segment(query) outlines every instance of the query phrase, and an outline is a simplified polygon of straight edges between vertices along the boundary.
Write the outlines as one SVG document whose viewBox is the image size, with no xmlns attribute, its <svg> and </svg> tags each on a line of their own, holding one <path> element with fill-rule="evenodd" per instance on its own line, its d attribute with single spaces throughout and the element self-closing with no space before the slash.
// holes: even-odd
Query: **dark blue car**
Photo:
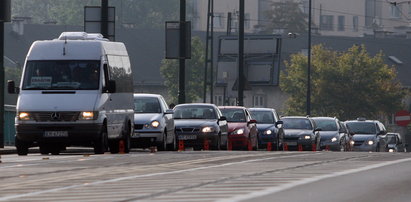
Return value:
<svg viewBox="0 0 411 202">
<path fill-rule="evenodd" d="M 284 135 L 284 132 L 282 128 L 282 121 L 279 120 L 279 117 L 275 109 L 269 108 L 249 108 L 249 112 L 251 113 L 252 118 L 257 121 L 258 135 L 258 140 L 259 148 L 266 148 L 268 143 L 271 141 L 273 149 L 279 150 L 279 148 L 282 148 L 282 144 Z"/>
</svg>

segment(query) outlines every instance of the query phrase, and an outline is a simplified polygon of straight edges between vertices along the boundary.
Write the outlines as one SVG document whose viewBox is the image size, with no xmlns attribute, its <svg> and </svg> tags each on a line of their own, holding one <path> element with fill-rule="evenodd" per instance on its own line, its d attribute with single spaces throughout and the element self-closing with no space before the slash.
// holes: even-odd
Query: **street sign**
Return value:
<svg viewBox="0 0 411 202">
<path fill-rule="evenodd" d="M 84 9 L 84 31 L 88 33 L 101 33 L 101 7 L 95 6 L 85 6 Z M 109 7 L 108 14 L 108 39 L 111 41 L 115 41 L 115 7 Z"/>
<path fill-rule="evenodd" d="M 407 126 L 411 121 L 411 119 L 410 112 L 406 110 L 402 110 L 395 113 L 395 123 L 400 126 Z"/>
</svg>

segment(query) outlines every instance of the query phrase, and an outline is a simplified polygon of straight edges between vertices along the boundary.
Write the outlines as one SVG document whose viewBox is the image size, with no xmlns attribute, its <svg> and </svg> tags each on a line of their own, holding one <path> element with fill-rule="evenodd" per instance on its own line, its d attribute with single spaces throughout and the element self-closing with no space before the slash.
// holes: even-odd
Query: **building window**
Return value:
<svg viewBox="0 0 411 202">
<path fill-rule="evenodd" d="M 222 13 L 214 13 L 213 24 L 214 22 L 214 28 L 223 28 L 224 26 L 224 14 Z"/>
<path fill-rule="evenodd" d="M 262 95 L 255 95 L 257 96 L 253 96 L 253 106 L 256 107 L 265 107 L 264 98 Z"/>
<path fill-rule="evenodd" d="M 214 103 L 218 106 L 224 106 L 223 95 L 215 95 L 214 98 Z"/>
<path fill-rule="evenodd" d="M 333 23 L 333 17 L 335 16 L 329 15 L 321 15 L 320 20 L 320 30 L 327 31 L 332 31 L 334 30 Z"/>
<path fill-rule="evenodd" d="M 359 20 L 358 16 L 353 16 L 353 30 L 354 32 L 358 32 L 359 24 Z"/>
<path fill-rule="evenodd" d="M 401 10 L 401 6 L 399 5 L 390 5 L 390 11 L 391 17 L 396 18 L 400 18 Z"/>
<path fill-rule="evenodd" d="M 344 31 L 345 29 L 345 16 L 338 16 L 338 31 Z"/>
</svg>

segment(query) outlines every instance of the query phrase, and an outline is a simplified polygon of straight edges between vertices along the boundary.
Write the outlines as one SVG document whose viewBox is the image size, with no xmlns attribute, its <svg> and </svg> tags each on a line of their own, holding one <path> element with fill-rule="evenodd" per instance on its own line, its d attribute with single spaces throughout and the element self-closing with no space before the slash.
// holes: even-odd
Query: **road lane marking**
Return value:
<svg viewBox="0 0 411 202">
<path fill-rule="evenodd" d="M 248 200 L 268 195 L 277 193 L 297 186 L 308 184 L 322 180 L 330 178 L 338 177 L 344 175 L 352 174 L 361 172 L 382 167 L 396 164 L 411 161 L 411 158 L 407 158 L 405 159 L 401 159 L 393 161 L 385 162 L 354 169 L 323 175 L 318 176 L 297 181 L 278 186 L 268 188 L 261 191 L 252 192 L 248 194 L 233 197 L 219 200 L 216 202 L 234 202 Z"/>
<path fill-rule="evenodd" d="M 47 193 L 51 193 L 71 189 L 103 184 L 108 183 L 116 182 L 125 180 L 129 180 L 138 178 L 151 177 L 171 174 L 175 174 L 187 172 L 191 172 L 200 170 L 204 170 L 212 168 L 216 168 L 234 165 L 253 162 L 269 160 L 274 159 L 278 159 L 292 157 L 299 157 L 313 155 L 313 153 L 305 153 L 303 154 L 294 155 L 280 156 L 271 157 L 256 159 L 248 160 L 236 162 L 227 163 L 216 165 L 201 167 L 187 169 L 183 170 L 179 170 L 167 172 L 154 173 L 148 174 L 129 176 L 117 178 L 106 180 L 97 181 L 85 184 L 81 184 L 73 185 L 62 187 L 39 191 L 32 192 L 23 194 L 12 195 L 8 196 L 0 197 L 0 201 L 5 201 L 25 197 L 29 197 Z M 319 155 L 321 153 L 314 153 L 315 155 Z"/>
</svg>

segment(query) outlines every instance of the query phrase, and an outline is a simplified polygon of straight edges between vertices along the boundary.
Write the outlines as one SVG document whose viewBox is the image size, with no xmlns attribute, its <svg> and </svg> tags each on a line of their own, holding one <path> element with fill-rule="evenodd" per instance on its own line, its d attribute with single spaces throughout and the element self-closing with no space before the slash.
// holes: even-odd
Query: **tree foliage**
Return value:
<svg viewBox="0 0 411 202">
<path fill-rule="evenodd" d="M 33 1 L 23 0 L 12 0 L 12 16 L 32 17 L 33 23 L 39 23 L 41 24 L 48 21 L 54 21 L 58 24 L 67 25 L 83 25 L 84 17 L 84 6 L 101 6 L 101 0 L 37 0 Z M 137 28 L 163 28 L 165 20 L 173 20 L 178 19 L 178 12 L 179 0 L 111 0 L 109 2 L 110 6 L 114 6 L 116 10 L 116 24 L 119 25 L 123 23 L 133 24 Z"/>
<path fill-rule="evenodd" d="M 306 32 L 308 24 L 306 20 L 307 15 L 303 13 L 300 3 L 293 1 L 284 1 L 280 2 L 271 2 L 272 9 L 265 12 L 265 15 L 269 21 L 267 25 L 263 27 L 264 32 L 272 33 L 276 29 L 283 29 L 288 32 L 299 32 L 297 33 Z"/>
<path fill-rule="evenodd" d="M 363 44 L 362 46 L 355 45 L 345 52 L 337 52 L 325 49 L 322 45 L 313 46 L 311 72 L 311 97 L 312 115 L 317 116 L 336 116 L 343 120 L 360 117 L 377 118 L 382 115 L 387 115 L 393 113 L 402 107 L 402 101 L 406 93 L 403 89 L 400 83 L 396 78 L 396 73 L 395 68 L 384 64 L 383 54 L 381 53 L 371 57 Z M 286 62 L 286 70 L 281 72 L 281 81 L 280 85 L 281 89 L 289 95 L 287 102 L 286 113 L 292 115 L 304 115 L 306 110 L 307 57 L 301 54 L 296 54 L 291 56 L 290 61 Z"/>
<path fill-rule="evenodd" d="M 193 37 L 192 40 L 191 59 L 187 60 L 186 65 L 186 86 L 185 90 L 186 94 L 186 103 L 196 102 L 202 95 L 203 90 L 204 70 L 204 47 L 199 37 Z M 179 64 L 178 60 L 163 59 L 161 64 L 160 71 L 165 80 L 165 86 L 167 86 L 168 93 L 171 98 L 168 103 L 178 103 L 179 75 Z"/>
</svg>

